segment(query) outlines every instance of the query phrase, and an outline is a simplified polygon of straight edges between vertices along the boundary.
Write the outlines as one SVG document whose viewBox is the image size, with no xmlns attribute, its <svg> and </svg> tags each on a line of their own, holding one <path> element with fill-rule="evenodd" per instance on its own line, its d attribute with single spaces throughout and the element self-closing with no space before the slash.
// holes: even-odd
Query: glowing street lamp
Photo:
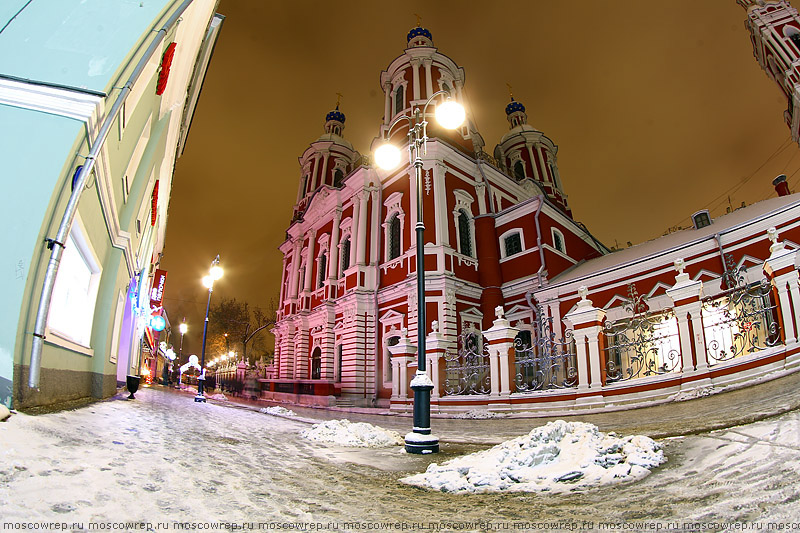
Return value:
<svg viewBox="0 0 800 533">
<path fill-rule="evenodd" d="M 430 423 L 430 393 L 434 385 L 426 373 L 425 337 L 426 327 L 425 298 L 424 236 L 422 172 L 423 163 L 420 155 L 426 154 L 427 134 L 427 123 L 425 119 L 428 106 L 438 95 L 447 95 L 446 100 L 436 106 L 435 116 L 440 125 L 448 129 L 458 128 L 465 120 L 465 112 L 464 107 L 452 100 L 448 91 L 438 91 L 431 96 L 424 105 L 421 112 L 418 106 L 414 111 L 413 116 L 402 115 L 394 120 L 386 131 L 385 137 L 386 142 L 376 149 L 374 154 L 376 164 L 386 170 L 391 170 L 399 164 L 401 159 L 400 149 L 387 142 L 392 129 L 400 120 L 406 120 L 409 126 L 408 143 L 410 160 L 415 167 L 417 208 L 416 239 L 416 260 L 418 315 L 417 329 L 418 359 L 417 372 L 410 385 L 414 393 L 413 431 L 405 436 L 405 450 L 410 453 L 435 453 L 439 451 L 439 440 L 431 434 Z"/>
<path fill-rule="evenodd" d="M 201 374 L 198 379 L 198 392 L 194 402 L 207 402 L 204 393 L 205 365 L 205 353 L 207 336 L 208 322 L 208 317 L 210 306 L 211 295 L 213 291 L 213 285 L 215 281 L 221 278 L 223 274 L 223 270 L 219 265 L 220 259 L 218 254 L 212 263 L 208 274 L 202 278 L 203 285 L 208 288 L 208 298 L 204 324 L 202 348 L 201 354 L 200 369 Z"/>
</svg>

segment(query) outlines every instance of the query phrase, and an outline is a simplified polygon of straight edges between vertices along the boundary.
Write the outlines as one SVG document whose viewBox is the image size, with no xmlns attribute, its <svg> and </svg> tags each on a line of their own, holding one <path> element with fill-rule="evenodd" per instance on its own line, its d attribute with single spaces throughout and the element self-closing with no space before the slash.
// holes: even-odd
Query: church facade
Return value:
<svg viewBox="0 0 800 533">
<path fill-rule="evenodd" d="M 800 201 L 782 184 L 777 197 L 712 220 L 707 213 L 698 213 L 692 228 L 613 253 L 573 218 L 559 174 L 556 143 L 527 122 L 525 106 L 512 98 L 504 111 L 510 127 L 489 156 L 483 139 L 470 119 L 460 130 L 446 131 L 431 123 L 423 171 L 424 251 L 416 249 L 414 232 L 417 210 L 415 172 L 411 163 L 389 172 L 376 168 L 344 138 L 346 116 L 337 107 L 325 117 L 324 132 L 299 159 L 301 170 L 297 198 L 285 240 L 279 311 L 275 328 L 275 377 L 261 380 L 261 398 L 318 405 L 377 406 L 409 411 L 414 397 L 408 385 L 416 370 L 415 347 L 424 341 L 429 363 L 426 370 L 433 382 L 432 411 L 607 408 L 611 405 L 655 401 L 795 369 L 800 348 L 796 341 L 800 302 L 794 263 L 799 236 Z M 407 48 L 380 74 L 386 109 L 377 140 L 386 137 L 393 120 L 422 106 L 437 91 L 446 90 L 462 101 L 464 70 L 434 46 L 431 32 L 418 26 L 407 34 Z M 426 332 L 417 331 L 416 255 L 424 253 Z M 391 130 L 390 141 L 403 146 L 407 129 Z"/>
</svg>

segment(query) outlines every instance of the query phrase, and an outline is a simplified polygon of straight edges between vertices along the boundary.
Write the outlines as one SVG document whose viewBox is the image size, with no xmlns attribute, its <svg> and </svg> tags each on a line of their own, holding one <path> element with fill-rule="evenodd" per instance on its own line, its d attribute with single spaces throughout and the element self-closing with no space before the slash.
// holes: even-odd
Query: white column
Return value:
<svg viewBox="0 0 800 533">
<path fill-rule="evenodd" d="M 434 92 L 432 84 L 432 75 L 431 71 L 432 59 L 430 58 L 423 59 L 423 64 L 425 69 L 426 81 L 426 92 L 425 99 L 430 98 Z"/>
<path fill-rule="evenodd" d="M 328 267 L 328 278 L 332 280 L 336 279 L 337 277 L 339 258 L 339 248 L 340 226 L 342 212 L 341 208 L 336 208 L 334 215 L 332 233 L 330 248 L 330 257 Z"/>
<path fill-rule="evenodd" d="M 294 241 L 294 246 L 292 262 L 292 270 L 289 288 L 289 295 L 290 299 L 294 299 L 297 297 L 299 290 L 299 272 L 301 260 L 300 253 L 303 239 L 299 237 Z"/>
<path fill-rule="evenodd" d="M 304 283 L 304 290 L 308 291 L 312 291 L 312 283 L 313 275 L 312 277 L 315 245 L 316 230 L 312 229 L 307 233 L 309 242 L 307 250 L 305 278 Z"/>
<path fill-rule="evenodd" d="M 794 300 L 794 298 L 800 296 L 798 292 L 798 273 L 794 266 L 797 252 L 786 249 L 784 243 L 777 240 L 778 234 L 775 228 L 770 228 L 767 233 L 773 244 L 770 247 L 770 257 L 764 262 L 763 270 L 771 280 L 772 285 L 778 292 L 781 316 L 783 324 L 785 344 L 788 345 L 797 342 L 797 334 L 794 323 L 796 319 L 800 325 L 800 299 Z"/>
<path fill-rule="evenodd" d="M 371 212 L 371 222 L 369 230 L 370 238 L 370 264 L 376 265 L 380 262 L 379 245 L 380 231 L 381 225 L 380 221 L 381 211 L 381 190 L 376 187 L 371 192 L 372 209 Z"/>
<path fill-rule="evenodd" d="M 420 100 L 420 89 L 419 68 L 420 64 L 418 59 L 412 59 L 411 63 L 413 74 L 413 94 L 414 100 Z"/>
<path fill-rule="evenodd" d="M 329 158 L 329 152 L 325 151 L 323 154 L 323 164 L 322 171 L 320 175 L 320 181 L 319 185 L 321 185 L 325 184 L 326 177 Z"/>
<path fill-rule="evenodd" d="M 313 161 L 311 173 L 309 177 L 310 185 L 308 189 L 309 193 L 313 192 L 317 186 L 317 174 L 319 164 L 320 156 L 319 154 L 315 154 Z"/>
<path fill-rule="evenodd" d="M 545 163 L 545 157 L 542 150 L 541 145 L 537 145 L 536 150 L 539 156 L 539 168 L 541 176 L 541 182 L 548 182 L 549 180 L 547 171 Z"/>
<path fill-rule="evenodd" d="M 367 228 L 368 202 L 370 195 L 366 190 L 359 193 L 360 207 L 360 215 L 358 223 L 357 256 L 357 264 L 361 265 L 365 264 L 367 238 L 366 233 Z"/>
<path fill-rule="evenodd" d="M 446 166 L 438 161 L 433 167 L 433 187 L 435 211 L 434 216 L 436 244 L 446 246 L 450 246 L 447 210 L 447 191 L 445 185 Z"/>
<path fill-rule="evenodd" d="M 353 215 L 351 229 L 350 257 L 349 262 L 351 267 L 356 265 L 356 256 L 358 244 L 358 230 L 360 219 L 360 203 L 358 194 L 353 196 Z"/>
<path fill-rule="evenodd" d="M 537 167 L 537 161 L 534 155 L 531 143 L 526 143 L 526 147 L 528 151 L 531 163 L 531 167 L 534 173 L 532 177 L 536 180 L 541 181 L 545 181 L 540 175 L 539 169 Z"/>
<path fill-rule="evenodd" d="M 578 391 L 592 390 L 592 396 L 578 398 L 575 405 L 590 406 L 600 406 L 604 404 L 602 396 L 601 357 L 598 338 L 605 315 L 605 311 L 594 307 L 591 301 L 587 299 L 588 291 L 586 287 L 579 287 L 578 294 L 582 297 L 575 309 L 566 315 L 565 319 L 572 325 L 576 344 L 576 353 L 579 377 Z M 586 348 L 588 342 L 588 354 Z"/>
<path fill-rule="evenodd" d="M 389 125 L 391 120 L 391 82 L 384 83 L 385 99 L 384 124 L 385 125 Z"/>
</svg>

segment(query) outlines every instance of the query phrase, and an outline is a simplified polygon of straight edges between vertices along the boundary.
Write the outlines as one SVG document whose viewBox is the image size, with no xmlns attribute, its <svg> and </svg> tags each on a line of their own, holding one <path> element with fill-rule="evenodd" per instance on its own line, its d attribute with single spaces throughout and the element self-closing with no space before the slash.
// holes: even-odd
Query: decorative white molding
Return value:
<svg viewBox="0 0 800 533">
<path fill-rule="evenodd" d="M 99 96 L 65 89 L 27 83 L 6 79 L 0 79 L 0 104 L 32 110 L 78 120 L 89 124 L 93 115 L 100 115 L 103 98 Z"/>
</svg>

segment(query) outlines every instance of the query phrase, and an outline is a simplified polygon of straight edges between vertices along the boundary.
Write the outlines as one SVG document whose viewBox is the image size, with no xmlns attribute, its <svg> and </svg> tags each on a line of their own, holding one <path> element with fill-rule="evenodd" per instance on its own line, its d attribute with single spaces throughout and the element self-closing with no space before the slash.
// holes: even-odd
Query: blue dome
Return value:
<svg viewBox="0 0 800 533">
<path fill-rule="evenodd" d="M 335 110 L 329 112 L 326 116 L 326 122 L 333 120 L 340 121 L 338 122 L 344 123 L 346 119 L 345 115 L 338 110 L 338 104 Z"/>
<path fill-rule="evenodd" d="M 510 103 L 506 106 L 505 111 L 507 115 L 511 114 L 518 111 L 525 112 L 525 107 L 522 103 L 515 101 L 512 96 Z"/>
<path fill-rule="evenodd" d="M 420 27 L 416 27 L 410 30 L 407 36 L 407 42 L 410 42 L 414 38 L 418 36 L 423 36 L 427 38 L 432 41 L 432 34 L 428 29 Z"/>
</svg>

